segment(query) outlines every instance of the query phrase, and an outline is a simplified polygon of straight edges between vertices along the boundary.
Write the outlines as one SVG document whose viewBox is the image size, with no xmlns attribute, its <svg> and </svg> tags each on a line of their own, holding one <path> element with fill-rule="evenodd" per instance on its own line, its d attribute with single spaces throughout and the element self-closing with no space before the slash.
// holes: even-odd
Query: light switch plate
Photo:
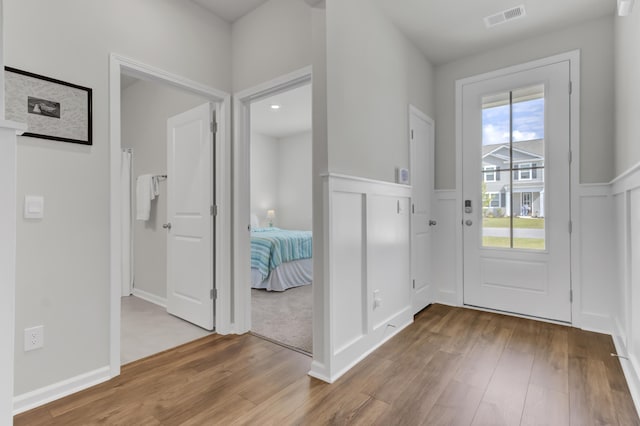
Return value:
<svg viewBox="0 0 640 426">
<path fill-rule="evenodd" d="M 44 216 L 44 199 L 42 196 L 26 195 L 24 205 L 24 219 L 42 219 Z"/>
</svg>

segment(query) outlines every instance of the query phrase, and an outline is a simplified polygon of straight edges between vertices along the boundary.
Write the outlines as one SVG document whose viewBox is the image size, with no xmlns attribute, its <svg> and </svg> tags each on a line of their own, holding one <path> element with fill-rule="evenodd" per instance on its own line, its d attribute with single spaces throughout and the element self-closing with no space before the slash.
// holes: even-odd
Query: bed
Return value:
<svg viewBox="0 0 640 426">
<path fill-rule="evenodd" d="M 264 289 L 268 291 L 283 291 L 289 288 L 312 284 L 312 234 L 308 231 L 297 231 L 285 230 L 273 227 L 267 228 L 253 228 L 251 232 L 251 288 Z"/>
</svg>

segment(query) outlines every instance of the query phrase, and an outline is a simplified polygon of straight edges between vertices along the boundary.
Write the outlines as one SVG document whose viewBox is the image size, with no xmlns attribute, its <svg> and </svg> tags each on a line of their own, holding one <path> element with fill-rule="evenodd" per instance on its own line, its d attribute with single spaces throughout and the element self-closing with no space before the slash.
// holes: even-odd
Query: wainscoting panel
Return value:
<svg viewBox="0 0 640 426">
<path fill-rule="evenodd" d="M 616 274 L 616 259 L 612 254 L 615 250 L 615 228 L 614 224 L 615 214 L 610 184 L 590 184 L 579 186 L 579 205 L 577 210 L 574 214 L 573 245 L 573 264 L 572 285 L 574 296 L 574 326 L 587 330 L 610 334 L 614 333 L 611 315 L 614 295 L 611 289 L 614 282 L 613 278 Z"/>
<path fill-rule="evenodd" d="M 457 252 L 459 244 L 458 233 L 460 225 L 456 218 L 456 209 L 458 205 L 455 190 L 437 190 L 435 195 L 432 209 L 437 225 L 433 227 L 432 248 L 432 265 L 433 281 L 435 288 L 435 301 L 439 303 L 456 306 L 460 304 L 462 294 L 458 295 Z"/>
<path fill-rule="evenodd" d="M 615 247 L 610 256 L 615 258 L 615 269 L 618 273 L 611 276 L 609 289 L 612 293 L 612 308 L 611 313 L 614 326 L 614 341 L 617 352 L 621 356 L 620 361 L 636 407 L 640 412 L 640 164 L 617 178 L 612 182 L 613 199 L 611 205 L 614 210 L 613 214 L 614 218 Z"/>
<path fill-rule="evenodd" d="M 329 382 L 334 381 L 387 340 L 413 321 L 411 310 L 410 251 L 410 219 L 409 212 L 411 187 L 391 183 L 340 175 L 331 174 L 323 177 L 328 222 L 325 228 L 325 271 L 324 293 L 331 302 L 324 338 L 328 339 L 330 349 L 325 363 L 313 362 L 309 374 Z"/>
<path fill-rule="evenodd" d="M 337 191 L 332 194 L 331 217 L 337 219 L 332 221 L 331 237 L 332 259 L 331 281 L 336 290 L 331 292 L 331 305 L 336 313 L 345 312 L 349 313 L 349 319 L 332 325 L 334 338 L 333 342 L 334 354 L 339 353 L 358 340 L 366 333 L 367 329 L 365 314 L 366 302 L 363 297 L 363 285 L 367 283 L 363 272 L 366 249 L 363 225 L 366 219 L 363 194 Z"/>
</svg>

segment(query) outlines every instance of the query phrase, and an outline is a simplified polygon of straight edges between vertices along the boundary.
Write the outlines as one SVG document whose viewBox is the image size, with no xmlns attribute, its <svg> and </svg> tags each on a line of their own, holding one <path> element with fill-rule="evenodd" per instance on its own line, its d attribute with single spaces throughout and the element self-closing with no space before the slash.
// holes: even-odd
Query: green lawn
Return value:
<svg viewBox="0 0 640 426">
<path fill-rule="evenodd" d="M 544 239 L 524 238 L 514 238 L 514 248 L 526 249 L 530 249 L 545 250 L 545 243 Z M 510 241 L 509 237 L 492 237 L 488 236 L 483 238 L 483 247 L 510 248 Z"/>
<path fill-rule="evenodd" d="M 527 218 L 513 217 L 513 225 L 514 229 L 520 228 L 521 229 L 525 228 L 532 229 L 544 229 L 544 218 Z M 503 217 L 501 218 L 483 218 L 483 227 L 498 228 L 510 228 L 510 217 Z"/>
</svg>

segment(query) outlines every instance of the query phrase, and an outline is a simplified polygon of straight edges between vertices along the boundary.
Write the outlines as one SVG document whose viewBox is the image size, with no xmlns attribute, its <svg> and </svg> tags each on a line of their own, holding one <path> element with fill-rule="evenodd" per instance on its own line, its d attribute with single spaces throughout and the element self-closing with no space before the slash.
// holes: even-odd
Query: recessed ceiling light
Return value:
<svg viewBox="0 0 640 426">
<path fill-rule="evenodd" d="M 278 104 L 271 104 L 270 107 L 273 110 L 278 110 L 282 107 Z"/>
</svg>

